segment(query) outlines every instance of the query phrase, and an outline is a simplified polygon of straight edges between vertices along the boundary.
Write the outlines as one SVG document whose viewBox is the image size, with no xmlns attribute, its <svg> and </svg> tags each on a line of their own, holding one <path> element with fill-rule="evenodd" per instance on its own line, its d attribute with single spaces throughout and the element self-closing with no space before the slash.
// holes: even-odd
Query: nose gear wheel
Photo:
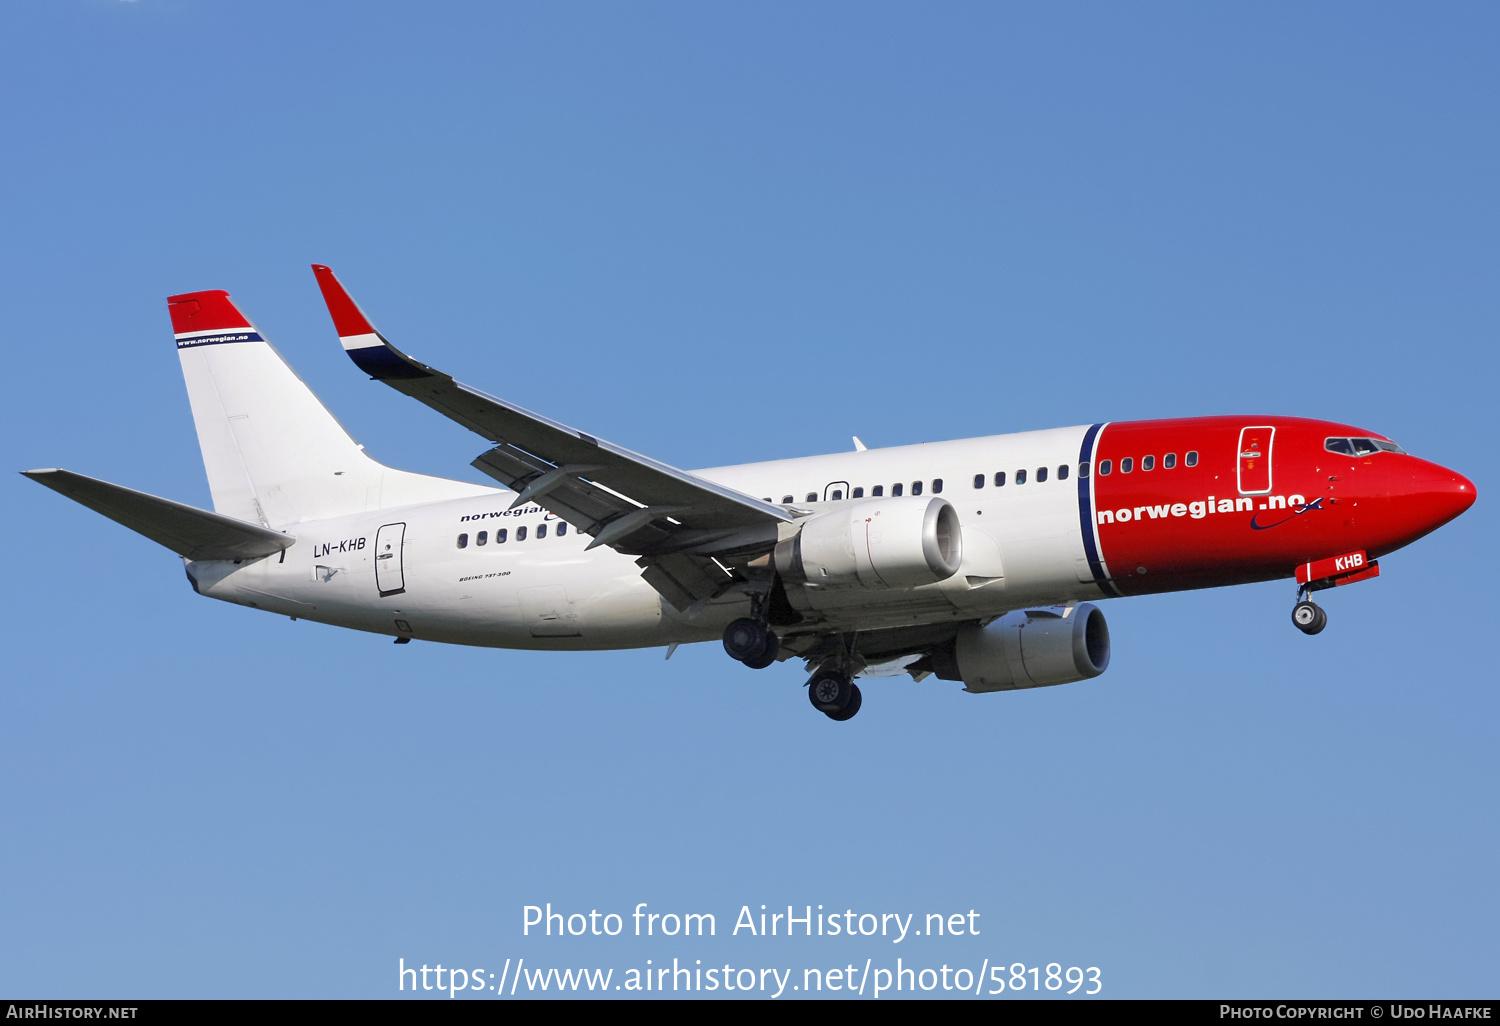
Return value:
<svg viewBox="0 0 1500 1026">
<path fill-rule="evenodd" d="M 1327 614 L 1322 608 L 1313 602 L 1304 600 L 1297 603 L 1292 613 L 1292 619 L 1295 626 L 1304 633 L 1310 635 L 1315 635 L 1321 632 L 1327 625 Z"/>
</svg>

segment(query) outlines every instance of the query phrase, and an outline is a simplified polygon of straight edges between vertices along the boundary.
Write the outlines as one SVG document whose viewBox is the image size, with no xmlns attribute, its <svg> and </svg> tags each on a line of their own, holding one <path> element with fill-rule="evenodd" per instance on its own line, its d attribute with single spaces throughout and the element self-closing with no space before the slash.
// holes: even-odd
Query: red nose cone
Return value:
<svg viewBox="0 0 1500 1026">
<path fill-rule="evenodd" d="M 1418 521 L 1415 525 L 1424 533 L 1434 530 L 1457 517 L 1473 505 L 1477 493 L 1472 482 L 1463 475 L 1436 464 L 1412 461 L 1417 464 L 1412 473 L 1406 500 L 1412 513 Z"/>
<path fill-rule="evenodd" d="M 1416 457 L 1398 456 L 1392 459 L 1371 459 L 1359 467 L 1366 489 L 1350 522 L 1371 531 L 1365 546 L 1373 553 L 1384 553 L 1405 546 L 1442 526 L 1466 511 L 1476 500 L 1474 484 L 1464 476 L 1443 466 Z"/>
<path fill-rule="evenodd" d="M 1444 522 L 1455 518 L 1471 507 L 1477 498 L 1476 489 L 1472 482 L 1464 476 L 1455 472 L 1450 472 L 1452 480 L 1449 485 L 1448 493 L 1451 510 L 1444 518 Z"/>
</svg>

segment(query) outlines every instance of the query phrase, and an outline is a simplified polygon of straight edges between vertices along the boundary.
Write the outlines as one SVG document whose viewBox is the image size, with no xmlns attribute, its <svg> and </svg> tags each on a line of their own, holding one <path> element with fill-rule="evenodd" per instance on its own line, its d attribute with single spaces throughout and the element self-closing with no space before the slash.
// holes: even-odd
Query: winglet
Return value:
<svg viewBox="0 0 1500 1026">
<path fill-rule="evenodd" d="M 396 378 L 417 378 L 430 376 L 432 372 L 422 365 L 408 358 L 384 339 L 327 266 L 314 264 L 312 268 L 343 347 L 354 363 L 373 378 L 381 380 Z"/>
<path fill-rule="evenodd" d="M 175 340 L 179 349 L 202 345 L 262 340 L 251 323 L 230 301 L 228 292 L 223 290 L 209 290 L 167 297 Z"/>
</svg>

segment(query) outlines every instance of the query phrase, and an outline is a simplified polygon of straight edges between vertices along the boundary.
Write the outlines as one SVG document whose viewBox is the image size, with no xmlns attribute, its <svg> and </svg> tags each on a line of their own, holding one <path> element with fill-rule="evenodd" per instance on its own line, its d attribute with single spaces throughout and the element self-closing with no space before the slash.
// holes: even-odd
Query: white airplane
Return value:
<svg viewBox="0 0 1500 1026">
<path fill-rule="evenodd" d="M 969 692 L 990 692 L 1082 681 L 1106 670 L 1111 650 L 1104 615 L 1089 599 L 1294 577 L 1299 585 L 1293 620 L 1304 632 L 1318 633 L 1327 619 L 1309 593 L 1379 575 L 1377 559 L 1456 517 L 1474 502 L 1474 486 L 1462 475 L 1408 455 L 1384 436 L 1334 423 L 1281 417 L 1222 417 L 1091 425 L 928 444 L 847 453 L 685 472 L 481 393 L 403 354 L 381 336 L 326 266 L 313 267 L 344 349 L 363 371 L 472 430 L 491 446 L 472 463 L 504 487 L 490 487 L 388 468 L 366 454 L 221 290 L 170 296 L 168 304 L 214 505 L 213 513 L 56 468 L 26 475 L 179 553 L 197 593 L 254 608 L 394 637 L 490 647 L 571 650 L 668 646 L 721 639 L 728 655 L 756 669 L 796 657 L 806 662 L 810 702 L 833 720 L 849 720 L 861 707 L 857 676 L 909 674 L 961 681 Z"/>
</svg>

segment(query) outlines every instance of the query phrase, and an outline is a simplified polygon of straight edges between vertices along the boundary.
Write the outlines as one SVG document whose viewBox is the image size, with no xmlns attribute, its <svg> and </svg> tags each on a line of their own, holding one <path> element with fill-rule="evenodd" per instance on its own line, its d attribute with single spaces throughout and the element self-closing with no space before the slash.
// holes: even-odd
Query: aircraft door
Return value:
<svg viewBox="0 0 1500 1026">
<path fill-rule="evenodd" d="M 823 497 L 824 501 L 835 501 L 844 499 L 849 497 L 850 493 L 850 489 L 848 483 L 843 481 L 830 482 L 824 489 Z"/>
<path fill-rule="evenodd" d="M 1275 428 L 1270 426 L 1244 427 L 1240 434 L 1237 460 L 1239 493 L 1247 495 L 1267 494 L 1272 489 L 1272 452 Z"/>
<path fill-rule="evenodd" d="M 382 597 L 404 593 L 404 577 L 403 554 L 405 522 L 384 525 L 379 528 L 376 537 L 375 574 L 378 592 Z"/>
</svg>

